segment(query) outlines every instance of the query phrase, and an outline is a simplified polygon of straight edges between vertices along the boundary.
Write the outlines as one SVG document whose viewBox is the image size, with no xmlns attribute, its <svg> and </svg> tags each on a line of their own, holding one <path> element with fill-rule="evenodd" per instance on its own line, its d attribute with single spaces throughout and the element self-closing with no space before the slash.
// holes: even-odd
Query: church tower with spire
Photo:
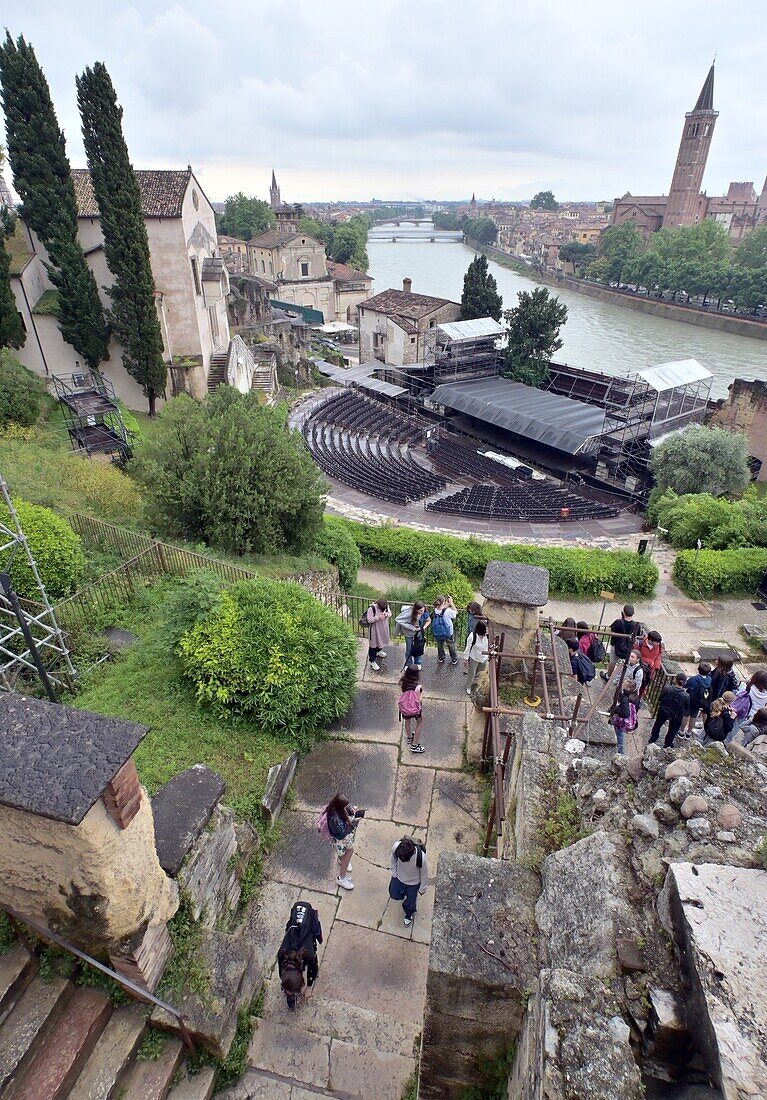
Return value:
<svg viewBox="0 0 767 1100">
<path fill-rule="evenodd" d="M 684 127 L 663 220 L 663 227 L 692 226 L 705 217 L 708 202 L 701 194 L 701 186 L 718 112 L 713 109 L 714 64 L 712 64 L 694 108 L 691 112 L 686 113 Z"/>
<path fill-rule="evenodd" d="M 270 205 L 273 211 L 281 206 L 280 190 L 276 180 L 274 169 L 273 168 L 270 190 Z"/>
</svg>

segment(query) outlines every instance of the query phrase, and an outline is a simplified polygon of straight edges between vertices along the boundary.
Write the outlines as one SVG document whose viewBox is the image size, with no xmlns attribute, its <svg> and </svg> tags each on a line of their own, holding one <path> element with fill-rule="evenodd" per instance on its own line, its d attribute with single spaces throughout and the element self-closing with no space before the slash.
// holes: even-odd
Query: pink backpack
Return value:
<svg viewBox="0 0 767 1100">
<path fill-rule="evenodd" d="M 327 810 L 323 810 L 316 820 L 316 826 L 319 837 L 321 841 L 332 841 L 333 838 L 329 830 L 327 816 Z"/>
<path fill-rule="evenodd" d="M 421 712 L 421 702 L 419 694 L 413 689 L 408 689 L 400 695 L 398 703 L 400 716 L 404 718 L 417 717 Z"/>
</svg>

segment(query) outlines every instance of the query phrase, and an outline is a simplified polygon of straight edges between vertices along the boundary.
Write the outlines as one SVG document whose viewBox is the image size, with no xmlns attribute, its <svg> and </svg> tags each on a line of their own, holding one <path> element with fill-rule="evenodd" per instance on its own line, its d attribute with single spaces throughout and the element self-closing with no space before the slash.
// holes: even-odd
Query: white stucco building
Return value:
<svg viewBox="0 0 767 1100">
<path fill-rule="evenodd" d="M 174 379 L 177 387 L 200 397 L 205 394 L 212 360 L 222 361 L 229 351 L 230 339 L 226 302 L 230 279 L 218 251 L 214 211 L 190 167 L 181 171 L 137 171 L 156 293 L 156 305 L 162 333 L 165 359 L 170 366 L 167 395 L 172 396 Z M 74 349 L 61 338 L 55 314 L 55 293 L 44 266 L 48 256 L 33 232 L 24 224 L 19 226 L 28 255 L 17 263 L 11 281 L 17 305 L 27 332 L 25 345 L 17 354 L 26 367 L 43 376 L 70 374 L 82 366 Z M 106 306 L 110 300 L 103 288 L 114 280 L 106 265 L 98 209 L 88 170 L 72 170 L 78 210 L 78 236 Z M 129 408 L 146 409 L 146 399 L 139 385 L 124 371 L 120 346 L 112 343 L 109 360 L 100 368 Z"/>
<path fill-rule="evenodd" d="M 411 279 L 404 279 L 402 291 L 389 289 L 359 304 L 359 358 L 361 363 L 377 360 L 383 363 L 398 366 L 416 363 L 433 356 L 438 324 L 458 320 L 461 309 L 460 304 L 441 298 L 411 293 Z"/>
</svg>

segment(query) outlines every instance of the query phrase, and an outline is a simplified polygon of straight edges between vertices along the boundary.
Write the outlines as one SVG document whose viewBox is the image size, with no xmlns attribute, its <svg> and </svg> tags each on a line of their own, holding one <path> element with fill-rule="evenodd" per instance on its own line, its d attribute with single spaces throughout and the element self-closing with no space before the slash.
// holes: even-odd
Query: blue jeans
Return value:
<svg viewBox="0 0 767 1100">
<path fill-rule="evenodd" d="M 419 884 L 409 885 L 404 884 L 397 878 L 393 877 L 390 882 L 389 889 L 389 895 L 394 901 L 403 901 L 403 909 L 406 917 L 414 917 L 417 907 L 417 899 L 419 888 Z"/>
<path fill-rule="evenodd" d="M 613 726 L 615 732 L 617 743 L 617 752 L 623 755 L 624 751 L 624 730 Z"/>
</svg>

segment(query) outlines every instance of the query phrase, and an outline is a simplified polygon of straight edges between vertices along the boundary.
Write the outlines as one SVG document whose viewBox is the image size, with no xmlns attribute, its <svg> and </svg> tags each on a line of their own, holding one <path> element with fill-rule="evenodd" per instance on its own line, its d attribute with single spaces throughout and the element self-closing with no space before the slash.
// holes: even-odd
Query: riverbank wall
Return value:
<svg viewBox="0 0 767 1100">
<path fill-rule="evenodd" d="M 522 260 L 492 246 L 484 245 L 467 238 L 466 244 L 499 263 L 534 281 L 588 296 L 607 303 L 668 319 L 767 342 L 767 323 L 736 316 L 710 312 L 675 303 L 644 298 L 580 279 L 531 267 Z"/>
</svg>

